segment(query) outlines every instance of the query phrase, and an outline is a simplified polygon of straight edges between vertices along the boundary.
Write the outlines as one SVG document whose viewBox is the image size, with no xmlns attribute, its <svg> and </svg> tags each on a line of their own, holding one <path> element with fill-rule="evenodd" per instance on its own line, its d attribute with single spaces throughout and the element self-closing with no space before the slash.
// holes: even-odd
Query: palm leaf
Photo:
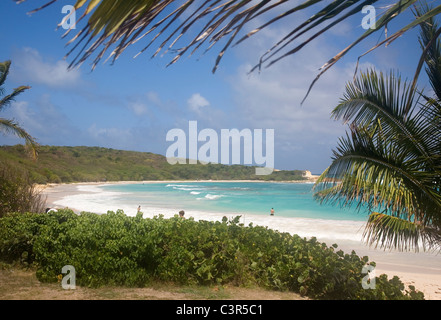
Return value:
<svg viewBox="0 0 441 320">
<path fill-rule="evenodd" d="M 316 77 L 311 84 L 302 102 L 307 98 L 312 88 L 322 75 L 327 71 L 344 56 L 353 48 L 358 44 L 380 28 L 385 27 L 398 15 L 407 8 L 416 2 L 417 0 L 411 1 L 397 1 L 377 22 L 377 28 L 367 30 L 364 34 L 351 44 L 328 61 L 320 68 L 321 72 Z M 423 15 L 419 17 L 379 43 L 371 48 L 365 53 L 362 56 L 376 49 L 384 44 L 390 44 L 411 29 L 441 13 L 441 4 Z M 418 67 L 414 79 L 414 84 L 415 83 L 419 73 Z"/>
<path fill-rule="evenodd" d="M 440 100 L 435 89 L 435 97 L 428 97 L 416 89 L 416 79 L 424 61 L 428 66 L 425 70 L 431 74 L 431 86 L 436 86 L 437 79 L 441 79 L 440 61 L 435 61 L 441 54 L 439 38 L 440 30 L 435 23 L 426 23 L 422 29 L 420 41 L 423 52 L 412 83 L 401 82 L 400 77 L 391 72 L 387 77 L 372 70 L 362 73 L 347 85 L 344 95 L 339 104 L 332 112 L 333 118 L 342 120 L 350 125 L 350 133 L 340 139 L 330 166 L 320 177 L 314 187 L 316 191 L 315 196 L 320 202 L 331 202 L 346 205 L 356 203 L 359 209 L 362 205 L 372 212 L 367 224 L 364 235 L 368 243 L 401 250 L 437 248 L 441 249 L 441 151 L 441 109 Z M 424 17 L 424 12 L 419 12 L 418 16 Z M 430 12 L 431 8 L 426 7 L 425 12 Z"/>
<path fill-rule="evenodd" d="M 21 138 L 25 139 L 25 141 L 27 148 L 30 153 L 32 158 L 35 159 L 38 157 L 38 144 L 35 139 L 31 135 L 26 132 L 26 130 L 19 126 L 19 124 L 12 120 L 1 118 L 0 119 L 0 131 L 2 131 L 7 134 L 13 134 Z"/>
<path fill-rule="evenodd" d="M 16 96 L 17 96 L 21 93 L 30 88 L 29 86 L 21 86 L 19 87 L 14 89 L 12 93 L 3 97 L 4 98 L 0 99 L 0 111 L 3 111 L 6 107 L 10 105 L 10 103 L 14 101 Z"/>
<path fill-rule="evenodd" d="M 376 4 L 377 0 L 335 0 L 330 3 L 323 0 L 307 0 L 300 4 L 292 6 L 279 15 L 279 8 L 290 2 L 286 0 L 273 1 L 263 0 L 258 1 L 242 0 L 207 0 L 193 8 L 194 0 L 187 0 L 178 6 L 175 0 L 136 0 L 132 1 L 112 0 L 78 0 L 75 6 L 78 9 L 87 6 L 82 16 L 90 16 L 86 26 L 78 32 L 71 41 L 77 41 L 74 49 L 78 48 L 78 43 L 85 42 L 69 67 L 77 66 L 87 60 L 100 46 L 104 46 L 93 62 L 92 69 L 96 66 L 105 53 L 113 45 L 117 46 L 112 52 L 113 62 L 131 45 L 148 35 L 153 36 L 142 52 L 166 32 L 170 35 L 179 34 L 174 40 L 170 36 L 158 46 L 154 56 L 171 40 L 167 53 L 184 34 L 188 34 L 191 26 L 195 26 L 198 21 L 203 23 L 196 35 L 188 44 L 176 50 L 178 54 L 172 59 L 169 65 L 175 63 L 191 48 L 196 51 L 207 41 L 211 42 L 207 50 L 226 37 L 226 43 L 217 56 L 213 70 L 215 72 L 223 56 L 243 28 L 252 21 L 265 14 L 269 15 L 266 23 L 242 36 L 234 45 L 237 45 L 262 30 L 280 21 L 290 18 L 296 12 L 309 9 L 316 10 L 314 14 L 283 37 L 263 55 L 259 62 L 253 69 L 260 68 L 266 61 L 268 66 L 296 53 L 313 40 L 359 12 L 363 6 Z M 384 27 L 418 0 L 400 0 L 391 5 L 389 9 L 377 19 L 377 29 L 370 29 L 323 65 L 322 70 L 310 86 L 308 94 L 317 79 L 355 46 L 372 34 Z M 418 24 L 431 18 L 440 13 L 441 4 L 405 26 L 384 41 L 391 42 Z M 289 48 L 295 39 L 307 32 L 314 33 L 300 44 Z M 185 13 L 190 17 L 176 27 L 174 22 Z M 33 11 L 37 11 L 54 2 L 54 0 Z M 281 52 L 287 47 L 287 52 Z M 24 0 L 15 0 L 20 3 Z"/>
<path fill-rule="evenodd" d="M 30 135 L 14 121 L 2 118 L 0 118 L 0 131 L 3 131 L 5 133 L 11 133 L 21 138 L 25 139 L 26 144 L 31 154 L 32 158 L 36 159 L 38 153 L 37 149 L 38 145 L 33 137 Z M 4 111 L 18 95 L 22 93 L 26 90 L 30 88 L 29 86 L 21 86 L 14 89 L 12 93 L 5 96 L 0 99 L 0 111 Z M 11 61 L 7 61 L 3 62 L 0 62 L 0 95 L 4 95 L 4 90 L 2 87 L 5 82 L 8 75 L 11 64 Z"/>
<path fill-rule="evenodd" d="M 413 250 L 418 251 L 421 247 L 424 251 L 441 247 L 441 231 L 439 228 L 425 227 L 417 222 L 412 222 L 377 212 L 373 212 L 369 217 L 363 236 L 369 244 L 386 248 L 394 248 L 403 251 Z"/>
<path fill-rule="evenodd" d="M 9 61 L 1 62 L 0 63 L 0 87 L 3 86 L 3 85 L 6 80 L 7 76 L 8 76 L 11 63 L 11 61 L 7 60 Z"/>
<path fill-rule="evenodd" d="M 435 93 L 436 97 L 441 98 L 441 58 L 439 34 L 437 36 L 437 31 L 435 31 L 439 29 L 437 22 L 432 18 L 421 25 L 422 30 L 420 33 L 420 44 L 423 51 L 427 46 L 427 55 L 425 56 L 426 70 L 431 86 Z M 428 46 L 432 41 L 437 41 L 432 43 L 432 45 Z M 418 15 L 422 14 L 418 11 L 416 11 Z"/>
<path fill-rule="evenodd" d="M 401 80 L 400 76 L 391 72 L 388 77 L 384 77 L 381 71 L 378 75 L 373 69 L 361 74 L 353 83 L 348 83 L 343 97 L 340 102 L 333 110 L 331 114 L 337 120 L 341 120 L 345 123 L 352 121 L 359 126 L 364 126 L 370 124 L 376 125 L 376 119 L 381 118 L 382 129 L 384 135 L 389 135 L 392 131 L 399 132 L 399 138 L 396 142 L 400 143 L 404 140 L 412 140 L 412 151 L 415 156 L 423 156 L 429 159 L 429 152 L 426 145 L 421 143 L 427 139 L 427 135 L 423 137 L 417 130 L 422 127 L 420 125 L 425 119 L 415 122 L 412 114 L 418 102 L 418 97 L 415 97 L 416 93 L 411 86 Z"/>
<path fill-rule="evenodd" d="M 362 128 L 352 127 L 352 135 L 341 139 L 334 153 L 332 165 L 321 175 L 315 186 L 315 190 L 323 190 L 316 193 L 316 197 L 323 202 L 339 201 L 345 199 L 344 205 L 355 203 L 359 205 L 367 204 L 370 209 L 381 208 L 398 217 L 417 218 L 425 224 L 433 223 L 436 218 L 434 208 L 441 210 L 441 196 L 434 192 L 429 173 L 418 171 L 418 162 L 408 160 L 396 151 L 397 146 L 392 143 L 374 141 L 376 136 Z M 393 136 L 389 136 L 391 140 L 395 140 Z"/>
</svg>

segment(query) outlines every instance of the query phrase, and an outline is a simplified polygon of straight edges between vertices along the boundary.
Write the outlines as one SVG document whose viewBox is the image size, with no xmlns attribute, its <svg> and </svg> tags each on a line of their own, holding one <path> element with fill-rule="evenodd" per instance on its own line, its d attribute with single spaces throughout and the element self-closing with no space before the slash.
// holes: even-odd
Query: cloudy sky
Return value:
<svg viewBox="0 0 441 320">
<path fill-rule="evenodd" d="M 197 121 L 199 130 L 210 128 L 218 132 L 222 129 L 274 129 L 274 160 L 276 169 L 308 169 L 319 174 L 329 165 L 333 149 L 347 127 L 330 119 L 330 112 L 341 96 L 346 82 L 352 79 L 356 58 L 383 37 L 384 33 L 374 35 L 371 40 L 357 47 L 319 80 L 305 103 L 301 102 L 320 67 L 364 31 L 360 26 L 363 14 L 351 19 L 304 48 L 299 54 L 287 58 L 259 73 L 247 74 L 251 67 L 257 63 L 261 55 L 294 25 L 307 17 L 304 13 L 265 30 L 226 53 L 216 74 L 210 73 L 217 54 L 222 47 L 216 45 L 210 53 L 202 56 L 200 52 L 190 57 L 185 57 L 170 67 L 165 66 L 174 57 L 170 54 L 150 60 L 153 51 L 132 58 L 143 46 L 139 44 L 122 55 L 114 65 L 102 63 L 92 72 L 88 61 L 79 68 L 67 72 L 68 59 L 62 59 L 69 49 L 65 44 L 70 38 L 61 39 L 64 29 L 55 30 L 57 25 L 63 18 L 62 7 L 67 4 L 75 4 L 73 0 L 59 1 L 46 9 L 30 16 L 25 13 L 48 1 L 30 1 L 17 5 L 11 0 L 2 0 L 0 4 L 0 61 L 11 60 L 12 64 L 6 87 L 7 92 L 22 84 L 33 87 L 24 93 L 0 116 L 17 120 L 41 145 L 98 146 L 119 149 L 152 152 L 164 155 L 171 142 L 166 142 L 166 133 L 177 127 L 187 132 L 189 121 Z M 361 68 L 374 67 L 383 71 L 399 69 L 403 77 L 411 78 L 420 52 L 414 31 L 385 48 L 381 48 L 361 59 Z M 22 143 L 19 139 L 0 134 L 0 145 Z M 411 12 L 402 17 L 411 20 Z M 396 26 L 390 26 L 389 32 L 396 30 Z"/>
</svg>

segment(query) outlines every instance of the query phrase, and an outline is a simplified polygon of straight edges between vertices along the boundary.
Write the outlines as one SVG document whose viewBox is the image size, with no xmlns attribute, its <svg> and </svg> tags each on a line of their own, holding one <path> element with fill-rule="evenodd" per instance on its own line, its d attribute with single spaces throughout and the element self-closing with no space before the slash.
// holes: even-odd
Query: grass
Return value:
<svg viewBox="0 0 441 320">
<path fill-rule="evenodd" d="M 0 264 L 0 300 L 227 300 L 231 299 L 238 300 L 305 300 L 300 295 L 290 292 L 282 292 L 253 287 L 248 288 L 231 286 L 181 286 L 171 283 L 152 283 L 149 287 L 143 288 L 136 288 L 105 286 L 97 288 L 90 288 L 77 286 L 75 290 L 66 290 L 62 288 L 60 283 L 42 283 L 37 280 L 34 269 L 25 269 L 21 267 L 4 264 Z"/>
</svg>

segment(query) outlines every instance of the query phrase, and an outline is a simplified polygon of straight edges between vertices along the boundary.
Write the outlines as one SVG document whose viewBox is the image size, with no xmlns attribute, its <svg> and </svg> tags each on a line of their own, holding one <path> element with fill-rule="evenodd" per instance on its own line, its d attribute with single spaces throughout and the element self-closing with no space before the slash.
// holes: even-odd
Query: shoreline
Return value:
<svg viewBox="0 0 441 320">
<path fill-rule="evenodd" d="M 350 233 L 359 232 L 360 240 L 356 240 L 350 237 L 343 240 L 336 238 L 328 238 L 315 235 L 319 241 L 330 245 L 336 242 L 339 248 L 348 254 L 353 250 L 360 256 L 368 256 L 370 261 L 375 261 L 377 265 L 375 271 L 377 276 L 384 273 L 388 275 L 388 280 L 397 275 L 406 286 L 413 285 L 425 294 L 425 299 L 441 300 L 441 255 L 425 252 L 414 253 L 380 249 L 369 247 L 361 241 L 361 230 L 353 230 L 361 227 L 360 220 L 357 225 L 350 221 L 343 220 L 328 227 L 338 235 L 346 230 Z M 42 194 L 47 196 L 47 203 L 54 205 L 59 209 L 64 208 L 63 203 L 68 197 L 90 195 L 96 194 L 96 190 L 81 189 L 81 186 L 103 186 L 121 184 L 160 183 L 216 182 L 234 182 L 230 180 L 203 181 L 199 180 L 171 180 L 169 181 L 144 181 L 98 182 L 42 185 Z M 252 215 L 247 214 L 243 217 L 245 226 L 251 222 L 255 225 L 262 225 L 283 232 L 296 233 L 303 237 L 301 233 L 306 230 L 310 231 L 319 226 L 326 226 L 326 222 L 331 220 L 311 219 L 299 219 L 280 217 L 275 217 Z M 178 213 L 169 208 L 143 208 L 144 218 L 150 218 L 164 213 L 165 219 Z M 223 216 L 216 213 L 209 213 L 186 210 L 186 217 L 192 217 L 196 220 L 220 220 Z M 289 232 L 290 227 L 295 228 L 298 232 Z M 79 210 L 68 206 L 78 213 L 85 210 Z M 245 181 L 248 182 L 267 182 L 261 181 Z M 238 183 L 244 181 L 233 180 Z M 232 217 L 231 213 L 226 215 Z M 129 215 L 124 209 L 125 213 Z"/>
<path fill-rule="evenodd" d="M 227 180 L 223 179 L 219 180 L 211 180 L 213 179 L 205 180 L 148 180 L 130 181 L 132 180 L 122 181 L 104 181 L 82 182 L 60 183 L 34 184 L 38 188 L 45 189 L 48 187 L 60 186 L 65 185 L 110 185 L 133 184 L 143 184 L 166 183 L 208 183 L 206 182 L 213 183 L 219 182 L 222 183 L 226 182 L 237 183 L 300 183 L 313 183 L 320 177 L 315 175 L 303 180 L 283 180 L 279 181 L 269 180 L 268 181 L 262 180 Z"/>
</svg>

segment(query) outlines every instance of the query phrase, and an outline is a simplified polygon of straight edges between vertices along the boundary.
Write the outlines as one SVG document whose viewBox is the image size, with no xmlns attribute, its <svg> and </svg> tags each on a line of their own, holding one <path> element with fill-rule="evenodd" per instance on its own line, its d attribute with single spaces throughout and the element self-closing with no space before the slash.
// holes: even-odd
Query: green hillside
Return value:
<svg viewBox="0 0 441 320">
<path fill-rule="evenodd" d="M 255 167 L 239 165 L 205 164 L 170 165 L 164 156 L 152 153 L 118 150 L 107 148 L 78 146 L 74 147 L 60 146 L 40 146 L 38 160 L 34 161 L 28 157 L 22 144 L 14 146 L 0 146 L 0 160 L 13 163 L 29 172 L 31 180 L 36 183 L 56 183 L 110 181 L 173 180 L 253 180 L 280 181 L 303 180 L 303 171 L 299 170 L 287 171 L 276 171 L 269 175 L 263 176 L 255 175 Z"/>
</svg>

